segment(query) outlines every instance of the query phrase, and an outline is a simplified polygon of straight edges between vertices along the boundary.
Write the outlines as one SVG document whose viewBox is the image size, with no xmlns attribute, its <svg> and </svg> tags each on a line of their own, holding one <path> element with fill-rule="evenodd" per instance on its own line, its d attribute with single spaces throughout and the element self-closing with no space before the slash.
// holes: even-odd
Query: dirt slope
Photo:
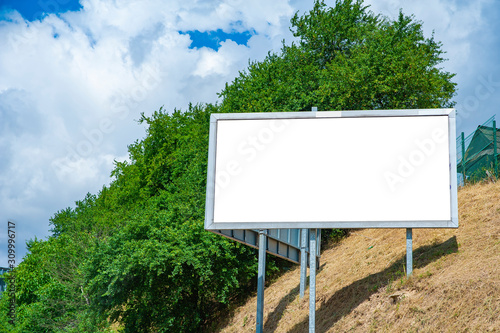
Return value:
<svg viewBox="0 0 500 333">
<path fill-rule="evenodd" d="M 367 229 L 355 231 L 339 244 L 323 251 L 321 258 L 321 268 L 317 276 L 316 332 L 500 332 L 500 182 L 495 184 L 484 184 L 469 186 L 459 190 L 459 229 L 413 229 L 414 271 L 411 279 L 406 279 L 404 271 L 405 255 L 405 229 Z M 286 274 L 265 289 L 265 322 L 264 332 L 308 332 L 308 288 L 304 299 L 299 299 L 299 267 Z M 255 332 L 256 297 L 251 297 L 246 304 L 236 310 L 218 332 Z"/>
</svg>

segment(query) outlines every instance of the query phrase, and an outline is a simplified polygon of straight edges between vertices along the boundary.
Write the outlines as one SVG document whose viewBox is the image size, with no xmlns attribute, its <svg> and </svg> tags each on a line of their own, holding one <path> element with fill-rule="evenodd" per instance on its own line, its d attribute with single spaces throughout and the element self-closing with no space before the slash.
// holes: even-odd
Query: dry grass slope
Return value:
<svg viewBox="0 0 500 333">
<path fill-rule="evenodd" d="M 324 251 L 321 258 L 322 264 L 317 276 L 316 332 L 500 332 L 500 183 L 468 186 L 459 191 L 459 229 L 415 229 L 413 233 L 414 257 L 414 271 L 411 279 L 406 279 L 404 271 L 405 255 L 405 229 L 371 229 L 357 230 L 339 244 Z M 298 266 L 265 289 L 265 332 L 308 332 L 308 297 L 299 300 L 299 269 Z M 255 332 L 256 297 L 251 297 L 246 304 L 235 310 L 233 315 L 219 332 Z"/>
</svg>

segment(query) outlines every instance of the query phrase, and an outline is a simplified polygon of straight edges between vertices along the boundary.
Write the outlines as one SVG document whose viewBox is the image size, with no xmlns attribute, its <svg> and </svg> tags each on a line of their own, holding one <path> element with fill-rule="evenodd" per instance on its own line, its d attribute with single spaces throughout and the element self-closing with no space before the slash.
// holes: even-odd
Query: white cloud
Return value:
<svg viewBox="0 0 500 333">
<path fill-rule="evenodd" d="M 200 56 L 193 74 L 202 77 L 200 78 L 205 78 L 210 75 L 217 75 L 227 77 L 240 67 L 241 63 L 249 58 L 250 54 L 249 49 L 243 45 L 239 45 L 233 41 L 229 40 L 225 42 L 222 42 L 220 48 L 216 51 L 206 48 L 199 49 Z"/>
</svg>

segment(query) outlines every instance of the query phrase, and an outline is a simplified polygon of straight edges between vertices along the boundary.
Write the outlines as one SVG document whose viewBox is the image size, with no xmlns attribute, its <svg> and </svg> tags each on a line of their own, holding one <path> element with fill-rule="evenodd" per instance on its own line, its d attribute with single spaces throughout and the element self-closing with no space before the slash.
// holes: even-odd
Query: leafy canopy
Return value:
<svg viewBox="0 0 500 333">
<path fill-rule="evenodd" d="M 455 76 L 437 67 L 444 61 L 441 43 L 434 40 L 433 36 L 429 38 L 424 37 L 421 23 L 402 13 L 393 21 L 373 13 L 361 1 L 337 0 L 335 7 L 327 7 L 323 1 L 316 1 L 312 10 L 300 17 L 297 12 L 291 21 L 291 30 L 298 41 L 289 46 L 283 45 L 280 54 L 271 53 L 261 62 L 252 62 L 231 84 L 227 84 L 220 94 L 222 98 L 222 112 L 257 112 L 310 110 L 315 105 L 321 110 L 353 110 L 431 108 L 451 107 L 456 85 L 450 80 Z"/>
</svg>

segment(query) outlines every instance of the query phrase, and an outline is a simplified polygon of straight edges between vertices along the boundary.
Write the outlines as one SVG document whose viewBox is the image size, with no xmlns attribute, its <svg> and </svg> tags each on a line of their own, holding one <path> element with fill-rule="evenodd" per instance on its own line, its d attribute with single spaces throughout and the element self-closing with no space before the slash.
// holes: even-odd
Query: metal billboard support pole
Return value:
<svg viewBox="0 0 500 333">
<path fill-rule="evenodd" d="M 264 299 L 264 290 L 265 278 L 266 256 L 266 235 L 264 230 L 259 230 L 259 245 L 258 268 L 258 274 L 257 297 L 257 303 L 256 326 L 256 333 L 263 333 L 263 321 Z"/>
<path fill-rule="evenodd" d="M 307 229 L 301 229 L 301 243 L 300 247 L 301 251 L 300 275 L 300 298 L 301 300 L 304 296 L 305 292 L 305 288 L 307 273 L 307 256 L 306 252 L 307 242 Z"/>
<path fill-rule="evenodd" d="M 413 263 L 412 242 L 412 228 L 407 228 L 406 231 L 406 263 L 407 277 L 408 277 L 412 274 L 413 268 Z"/>
<path fill-rule="evenodd" d="M 309 333 L 315 333 L 315 316 L 316 294 L 316 239 L 317 229 L 310 229 L 309 232 L 310 241 L 309 250 L 310 264 L 309 262 L 310 268 L 310 278 L 309 289 L 310 293 L 309 308 Z"/>
</svg>

